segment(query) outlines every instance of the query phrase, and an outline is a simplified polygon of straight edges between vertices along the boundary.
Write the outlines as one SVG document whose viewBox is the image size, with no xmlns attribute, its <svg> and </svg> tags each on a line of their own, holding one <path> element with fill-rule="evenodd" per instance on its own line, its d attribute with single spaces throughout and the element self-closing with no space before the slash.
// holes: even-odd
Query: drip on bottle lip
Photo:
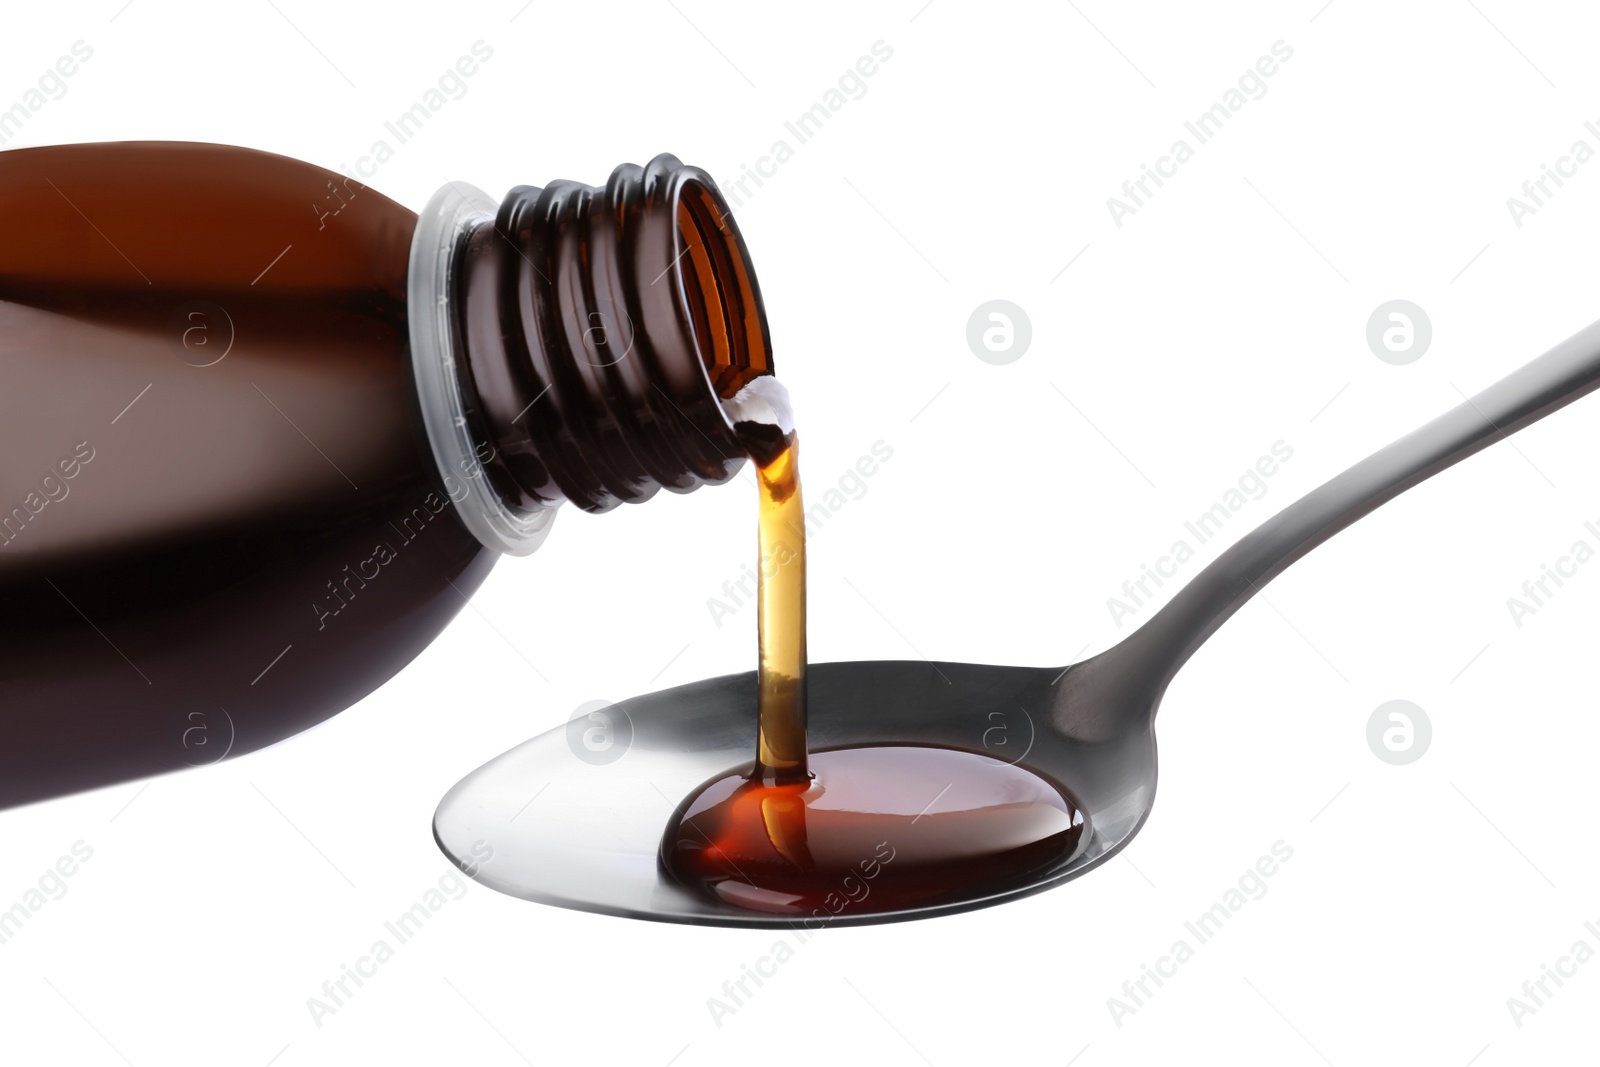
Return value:
<svg viewBox="0 0 1600 1067">
<path fill-rule="evenodd" d="M 794 433 L 795 420 L 789 395 L 785 387 L 771 374 L 762 374 L 753 378 L 731 397 L 720 400 L 723 408 L 731 424 L 750 423 L 776 427 L 785 437 Z"/>
</svg>

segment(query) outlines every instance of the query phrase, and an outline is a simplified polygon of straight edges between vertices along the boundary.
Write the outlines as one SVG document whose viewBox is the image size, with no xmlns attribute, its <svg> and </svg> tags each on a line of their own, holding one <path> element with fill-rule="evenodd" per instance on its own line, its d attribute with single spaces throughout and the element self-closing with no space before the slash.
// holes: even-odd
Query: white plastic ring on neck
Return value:
<svg viewBox="0 0 1600 1067">
<path fill-rule="evenodd" d="M 487 547 L 509 555 L 530 555 L 543 542 L 554 520 L 558 502 L 526 511 L 510 509 L 489 482 L 468 424 L 455 347 L 453 268 L 465 234 L 475 227 L 493 223 L 499 204 L 482 191 L 464 183 L 451 182 L 439 190 L 420 214 L 411 246 L 407 290 L 411 362 L 423 419 L 433 455 L 446 489 L 465 527 Z"/>
</svg>

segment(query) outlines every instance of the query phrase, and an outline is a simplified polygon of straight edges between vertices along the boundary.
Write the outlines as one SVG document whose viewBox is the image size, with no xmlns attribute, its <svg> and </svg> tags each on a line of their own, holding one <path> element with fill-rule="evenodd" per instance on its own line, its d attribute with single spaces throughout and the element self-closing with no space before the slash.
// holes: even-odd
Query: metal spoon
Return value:
<svg viewBox="0 0 1600 1067">
<path fill-rule="evenodd" d="M 893 742 L 955 747 L 1006 759 L 1067 785 L 1082 804 L 1093 832 L 1086 846 L 1017 882 L 927 907 L 830 917 L 829 926 L 923 918 L 991 905 L 1056 886 L 1103 864 L 1132 839 L 1150 813 L 1156 786 L 1155 712 L 1173 676 L 1209 636 L 1270 580 L 1325 540 L 1417 483 L 1600 387 L 1600 323 L 1595 323 L 1445 414 L 1353 466 L 1263 523 L 1205 568 L 1147 623 L 1115 647 L 1065 669 L 894 661 L 813 664 L 809 669 L 809 740 L 814 749 Z M 658 859 L 662 832 L 678 803 L 702 782 L 748 761 L 755 747 L 754 672 L 703 681 L 631 699 L 520 744 L 467 776 L 444 797 L 434 819 L 435 838 L 448 856 L 477 881 L 507 894 L 563 907 L 653 920 L 747 927 L 794 925 L 795 919 L 738 909 L 687 891 L 662 872 Z"/>
</svg>

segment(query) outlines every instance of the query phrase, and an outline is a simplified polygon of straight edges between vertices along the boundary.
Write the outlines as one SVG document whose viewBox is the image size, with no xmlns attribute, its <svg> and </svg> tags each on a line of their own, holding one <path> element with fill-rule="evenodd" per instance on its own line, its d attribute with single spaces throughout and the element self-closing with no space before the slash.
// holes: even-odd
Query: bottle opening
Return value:
<svg viewBox="0 0 1600 1067">
<path fill-rule="evenodd" d="M 755 377 L 773 372 L 765 318 L 742 238 L 720 197 L 700 181 L 690 179 L 681 187 L 676 212 L 678 244 L 676 262 L 695 346 L 719 399 L 730 399 Z"/>
</svg>

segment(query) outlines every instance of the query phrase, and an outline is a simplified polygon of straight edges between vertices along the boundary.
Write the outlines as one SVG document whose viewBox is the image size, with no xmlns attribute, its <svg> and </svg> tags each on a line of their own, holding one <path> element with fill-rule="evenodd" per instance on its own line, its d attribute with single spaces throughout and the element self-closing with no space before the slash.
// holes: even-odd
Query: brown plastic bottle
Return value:
<svg viewBox="0 0 1600 1067">
<path fill-rule="evenodd" d="M 346 176 L 272 154 L 218 145 L 143 142 L 21 149 L 0 157 L 0 493 L 0 807 L 220 759 L 267 745 L 321 721 L 373 691 L 419 653 L 461 608 L 501 554 L 533 551 L 563 500 L 592 512 L 729 479 L 745 456 L 719 401 L 771 367 L 764 311 L 744 245 L 712 180 L 670 156 L 616 170 L 602 189 L 569 182 L 513 189 L 498 206 L 468 186 L 448 185 L 419 216 Z"/>
</svg>

